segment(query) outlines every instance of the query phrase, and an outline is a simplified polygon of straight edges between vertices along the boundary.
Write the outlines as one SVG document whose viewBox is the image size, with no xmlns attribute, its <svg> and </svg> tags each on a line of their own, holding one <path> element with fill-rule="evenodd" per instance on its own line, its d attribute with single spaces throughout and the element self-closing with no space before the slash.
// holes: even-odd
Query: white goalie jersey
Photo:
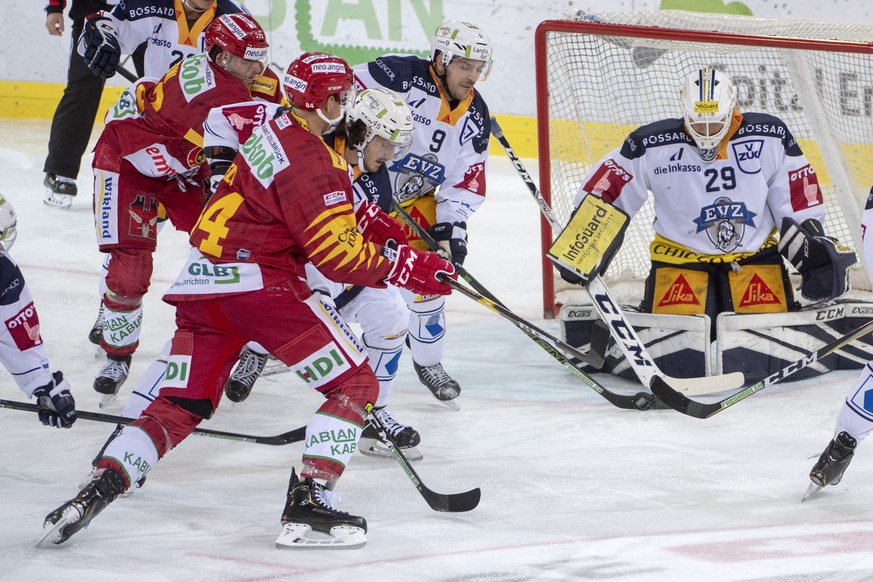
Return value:
<svg viewBox="0 0 873 582">
<path fill-rule="evenodd" d="M 758 113 L 735 114 L 728 138 L 722 142 L 716 159 L 705 163 L 698 154 L 694 143 L 685 131 L 682 119 L 667 119 L 643 126 L 631 133 L 619 147 L 605 156 L 585 179 L 576 199 L 576 207 L 588 192 L 634 216 L 652 192 L 655 217 L 653 226 L 655 233 L 700 255 L 719 255 L 757 252 L 772 234 L 780 229 L 784 217 L 791 217 L 799 223 L 811 218 L 824 222 L 826 213 L 815 170 L 806 158 L 786 125 L 774 116 Z"/>
<path fill-rule="evenodd" d="M 436 196 L 436 222 L 465 222 L 483 203 L 486 191 L 486 174 L 489 141 L 491 132 L 489 111 L 482 96 L 474 88 L 467 99 L 450 111 L 448 101 L 442 96 L 437 81 L 431 73 L 429 61 L 413 56 L 390 55 L 353 67 L 359 90 L 374 87 L 386 88 L 398 94 L 410 108 L 415 126 L 411 148 L 404 158 L 389 165 L 392 186 L 401 202 L 427 194 L 439 187 Z"/>
</svg>

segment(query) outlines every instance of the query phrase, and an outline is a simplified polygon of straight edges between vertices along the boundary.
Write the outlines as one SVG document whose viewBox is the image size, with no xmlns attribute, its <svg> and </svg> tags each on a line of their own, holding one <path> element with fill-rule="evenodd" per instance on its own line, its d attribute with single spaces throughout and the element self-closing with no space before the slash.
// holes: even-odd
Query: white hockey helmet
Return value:
<svg viewBox="0 0 873 582">
<path fill-rule="evenodd" d="M 454 57 L 461 57 L 485 63 L 481 78 L 485 80 L 491 68 L 493 55 L 492 46 L 489 39 L 479 27 L 473 24 L 452 19 L 445 22 L 438 27 L 432 39 L 430 59 L 433 63 L 439 51 L 443 66 L 447 66 Z"/>
<path fill-rule="evenodd" d="M 11 203 L 0 193 L 0 243 L 7 252 L 10 249 L 16 240 L 17 234 L 17 215 Z"/>
<path fill-rule="evenodd" d="M 359 150 L 363 150 L 377 134 L 395 146 L 395 159 L 400 159 L 408 150 L 411 144 L 414 127 L 412 116 L 408 106 L 391 91 L 380 88 L 365 89 L 357 95 L 354 105 L 347 112 L 347 121 L 350 125 L 359 120 L 365 124 L 367 128 L 363 142 L 355 145 Z"/>
<path fill-rule="evenodd" d="M 719 145 L 728 131 L 737 100 L 737 90 L 727 75 L 708 66 L 706 66 L 688 75 L 679 91 L 679 95 L 685 123 L 685 130 L 695 142 L 704 161 L 712 161 L 716 156 Z"/>
</svg>

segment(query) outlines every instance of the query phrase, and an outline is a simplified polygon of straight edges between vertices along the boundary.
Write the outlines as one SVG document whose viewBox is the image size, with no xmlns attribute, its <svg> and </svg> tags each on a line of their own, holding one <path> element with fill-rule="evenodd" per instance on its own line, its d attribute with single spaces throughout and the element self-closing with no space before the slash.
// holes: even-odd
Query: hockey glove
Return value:
<svg viewBox="0 0 873 582">
<path fill-rule="evenodd" d="M 42 424 L 59 428 L 70 428 L 77 419 L 74 399 L 70 392 L 70 385 L 63 377 L 62 371 L 55 371 L 51 382 L 34 390 L 32 396 L 37 399 L 38 417 Z"/>
<path fill-rule="evenodd" d="M 375 203 L 363 201 L 356 210 L 357 228 L 360 233 L 371 242 L 384 246 L 392 242 L 394 247 L 408 244 L 408 239 L 399 223 L 388 215 Z"/>
<path fill-rule="evenodd" d="M 437 252 L 443 257 L 457 265 L 463 265 L 465 259 L 467 254 L 467 234 L 465 222 L 458 222 L 452 223 L 444 222 L 436 224 L 429 229 L 430 234 L 439 244 L 441 248 Z"/>
<path fill-rule="evenodd" d="M 92 73 L 104 79 L 108 79 L 114 75 L 120 60 L 121 51 L 118 39 L 118 32 L 109 18 L 102 16 L 94 16 L 86 20 L 82 36 L 84 48 L 83 57 Z"/>
<path fill-rule="evenodd" d="M 814 219 L 808 219 L 801 224 L 789 217 L 783 219 L 778 250 L 797 270 L 801 275 L 801 294 L 805 299 L 813 301 L 823 301 L 837 298 L 846 293 L 850 288 L 848 276 L 848 268 L 858 261 L 854 250 L 839 243 L 835 238 L 826 236 L 820 223 Z"/>
<path fill-rule="evenodd" d="M 383 255 L 394 262 L 392 270 L 384 281 L 389 284 L 404 288 L 420 295 L 449 295 L 453 289 L 441 279 L 446 276 L 457 279 L 457 275 L 452 264 L 442 258 L 434 252 L 420 251 L 406 245 L 401 245 L 396 250 L 383 246 Z"/>
</svg>

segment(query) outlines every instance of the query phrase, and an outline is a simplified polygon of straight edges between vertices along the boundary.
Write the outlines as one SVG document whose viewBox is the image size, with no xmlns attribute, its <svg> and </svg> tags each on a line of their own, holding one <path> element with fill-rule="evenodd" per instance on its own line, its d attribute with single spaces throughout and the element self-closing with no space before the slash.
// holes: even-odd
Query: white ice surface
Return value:
<svg viewBox="0 0 873 582">
<path fill-rule="evenodd" d="M 463 386 L 459 413 L 440 406 L 418 382 L 405 354 L 390 407 L 398 418 L 421 431 L 423 459 L 415 467 L 429 488 L 448 493 L 482 487 L 482 504 L 469 514 L 431 512 L 394 460 L 356 457 L 337 488 L 346 510 L 367 517 L 369 543 L 362 551 L 283 551 L 274 548 L 290 465 L 300 465 L 301 444 L 273 447 L 191 436 L 156 466 L 143 490 L 116 502 L 62 547 L 35 549 L 44 515 L 72 496 L 112 425 L 80 420 L 70 432 L 43 428 L 31 413 L 0 409 L 0 579 L 13 581 L 178 580 L 186 581 L 371 580 L 387 581 L 534 580 L 869 580 L 873 575 L 873 511 L 867 503 L 873 469 L 864 446 L 840 485 L 801 505 L 810 467 L 832 434 L 834 419 L 855 372 L 833 373 L 823 379 L 777 385 L 705 421 L 668 411 L 619 411 L 579 381 L 510 324 L 464 296 L 449 299 L 450 336 L 444 364 Z M 78 181 L 81 194 L 67 212 L 42 205 L 42 168 L 48 133 L 47 122 L 1 122 L 0 189 L 14 204 L 20 216 L 19 237 L 12 251 L 33 291 L 52 363 L 70 379 L 80 409 L 98 411 L 91 383 L 100 365 L 86 337 L 96 314 L 100 255 L 96 250 L 91 209 L 89 156 Z M 469 271 L 520 315 L 558 334 L 557 324 L 540 319 L 538 208 L 506 159 L 493 158 L 486 203 L 470 223 Z M 259 382 L 245 404 L 224 403 L 206 427 L 269 436 L 304 424 L 321 401 L 289 373 Z M 146 298 L 142 343 L 123 393 L 127 394 L 173 330 L 173 311 L 159 300 L 186 256 L 185 238 L 172 230 L 161 233 L 152 290 Z M 7 374 L 2 373 L 0 399 L 24 399 Z M 603 376 L 602 383 L 635 392 L 637 387 Z M 105 412 L 121 414 L 121 399 Z"/>
</svg>

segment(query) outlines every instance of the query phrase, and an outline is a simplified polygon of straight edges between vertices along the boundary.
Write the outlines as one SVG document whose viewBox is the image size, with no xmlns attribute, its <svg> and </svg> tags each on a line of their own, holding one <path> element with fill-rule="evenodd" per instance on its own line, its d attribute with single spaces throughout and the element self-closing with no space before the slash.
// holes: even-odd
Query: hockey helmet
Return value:
<svg viewBox="0 0 873 582">
<path fill-rule="evenodd" d="M 16 240 L 17 234 L 17 215 L 11 203 L 0 193 L 0 243 L 7 252 L 10 249 Z"/>
<path fill-rule="evenodd" d="M 708 66 L 705 66 L 687 76 L 680 90 L 679 94 L 685 125 L 685 130 L 694 141 L 703 160 L 708 161 L 715 159 L 719 145 L 729 130 L 731 120 L 737 101 L 737 93 L 736 88 L 727 75 Z"/>
<path fill-rule="evenodd" d="M 447 66 L 454 57 L 461 57 L 486 63 L 481 76 L 483 80 L 488 76 L 492 62 L 492 46 L 489 39 L 479 27 L 473 24 L 452 19 L 445 22 L 438 27 L 432 39 L 430 59 L 433 63 L 440 52 L 442 65 Z"/>
<path fill-rule="evenodd" d="M 385 89 L 377 88 L 365 90 L 358 94 L 354 104 L 346 113 L 347 121 L 350 125 L 360 121 L 366 126 L 366 133 L 362 143 L 355 145 L 362 151 L 376 135 L 380 136 L 389 142 L 396 148 L 395 159 L 403 157 L 411 145 L 414 127 L 412 116 L 408 106 L 393 93 Z"/>
<path fill-rule="evenodd" d="M 214 20 L 207 29 L 205 35 L 205 42 L 206 52 L 210 54 L 215 46 L 237 57 L 266 63 L 269 45 L 264 31 L 254 18 L 245 13 L 224 14 Z"/>
</svg>

